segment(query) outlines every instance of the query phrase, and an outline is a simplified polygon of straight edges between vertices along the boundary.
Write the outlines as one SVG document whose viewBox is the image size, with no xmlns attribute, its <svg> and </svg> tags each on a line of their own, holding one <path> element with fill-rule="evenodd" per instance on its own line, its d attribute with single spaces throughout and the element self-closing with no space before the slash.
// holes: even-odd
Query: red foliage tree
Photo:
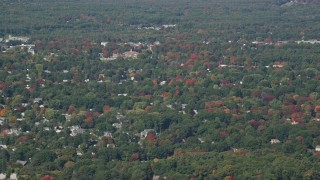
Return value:
<svg viewBox="0 0 320 180">
<path fill-rule="evenodd" d="M 168 92 L 163 92 L 162 95 L 163 97 L 167 97 L 171 94 Z"/>
<path fill-rule="evenodd" d="M 103 107 L 103 112 L 107 114 L 108 113 L 113 109 L 111 107 L 106 105 L 106 106 Z"/>
<path fill-rule="evenodd" d="M 53 176 L 45 175 L 43 178 L 43 180 L 54 180 L 55 178 Z"/>
<path fill-rule="evenodd" d="M 301 106 L 299 105 L 295 105 L 291 104 L 293 105 L 289 105 L 289 111 L 290 113 L 299 112 L 301 111 Z"/>
<path fill-rule="evenodd" d="M 155 85 L 159 84 L 158 83 L 158 80 L 154 79 L 153 81 L 152 79 L 152 83 Z"/>
<path fill-rule="evenodd" d="M 295 122 L 301 123 L 303 120 L 303 115 L 301 113 L 295 112 L 291 114 L 291 119 Z"/>
<path fill-rule="evenodd" d="M 193 79 L 187 79 L 185 82 L 186 85 L 191 85 L 196 83 L 197 82 L 196 78 L 191 78 Z"/>
<path fill-rule="evenodd" d="M 93 112 L 89 111 L 88 110 L 85 114 L 85 117 L 92 117 L 93 116 Z"/>
<path fill-rule="evenodd" d="M 143 110 L 146 112 L 147 112 L 153 109 L 153 106 L 150 105 L 148 106 Z"/>
<path fill-rule="evenodd" d="M 213 102 L 214 106 L 219 107 L 221 107 L 222 106 L 224 102 L 222 100 L 218 100 Z"/>
<path fill-rule="evenodd" d="M 190 58 L 193 60 L 199 59 L 199 56 L 196 54 L 191 54 Z"/>
<path fill-rule="evenodd" d="M 236 62 L 237 58 L 235 56 L 231 56 L 230 59 L 230 63 L 232 64 L 236 64 Z"/>
<path fill-rule="evenodd" d="M 255 129 L 256 129 L 260 126 L 260 122 L 259 122 L 256 120 L 253 119 L 247 122 L 254 128 Z"/>
<path fill-rule="evenodd" d="M 295 139 L 300 142 L 303 143 L 304 139 L 304 137 L 302 136 L 297 136 Z"/>
<path fill-rule="evenodd" d="M 230 134 L 226 131 L 224 130 L 220 131 L 219 134 L 220 138 L 224 139 L 225 138 Z"/>
<path fill-rule="evenodd" d="M 143 90 L 141 93 L 140 91 L 140 96 L 144 97 L 145 95 L 146 97 L 146 94 Z"/>
<path fill-rule="evenodd" d="M 274 98 L 275 100 L 275 96 L 272 94 L 265 93 L 261 93 L 261 99 L 264 101 L 268 101 L 268 102 L 273 100 Z"/>
<path fill-rule="evenodd" d="M 67 114 L 72 114 L 75 110 L 74 106 L 71 105 L 68 107 Z"/>
<path fill-rule="evenodd" d="M 133 153 L 130 158 L 129 161 L 135 161 L 139 160 L 140 155 L 138 154 L 140 153 Z"/>
<path fill-rule="evenodd" d="M 175 91 L 175 95 L 179 95 L 180 93 L 180 92 L 177 88 Z"/>
<path fill-rule="evenodd" d="M 176 77 L 176 81 L 182 81 L 183 77 L 179 75 L 177 76 Z"/>
<path fill-rule="evenodd" d="M 0 89 L 2 89 L 6 87 L 6 84 L 1 82 L 0 85 Z"/>
<path fill-rule="evenodd" d="M 316 105 L 314 109 L 315 112 L 318 113 L 320 112 L 320 105 Z"/>
<path fill-rule="evenodd" d="M 94 121 L 92 117 L 89 117 L 85 119 L 85 122 L 88 123 L 93 123 Z"/>
<path fill-rule="evenodd" d="M 271 42 L 271 38 L 266 38 L 264 41 L 265 43 L 270 44 Z"/>
<path fill-rule="evenodd" d="M 154 134 L 152 133 L 148 133 L 146 137 L 147 140 L 154 140 L 156 138 Z"/>
<path fill-rule="evenodd" d="M 22 136 L 18 138 L 17 141 L 20 142 L 24 142 L 28 141 L 28 137 L 24 136 Z"/>
</svg>

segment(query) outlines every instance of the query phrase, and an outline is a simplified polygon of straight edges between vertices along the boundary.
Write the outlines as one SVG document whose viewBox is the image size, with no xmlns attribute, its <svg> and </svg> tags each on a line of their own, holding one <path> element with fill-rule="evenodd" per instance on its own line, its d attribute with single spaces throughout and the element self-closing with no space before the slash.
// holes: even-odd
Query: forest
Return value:
<svg viewBox="0 0 320 180">
<path fill-rule="evenodd" d="M 280 0 L 177 0 L 121 0 L 117 1 L 101 0 L 2 0 L 0 6 L 0 179 L 42 179 L 46 180 L 61 179 L 79 180 L 96 179 L 143 179 L 147 180 L 176 179 L 204 180 L 211 179 L 278 179 L 320 179 L 320 25 L 319 2 L 315 0 L 298 0 L 294 1 Z"/>
</svg>

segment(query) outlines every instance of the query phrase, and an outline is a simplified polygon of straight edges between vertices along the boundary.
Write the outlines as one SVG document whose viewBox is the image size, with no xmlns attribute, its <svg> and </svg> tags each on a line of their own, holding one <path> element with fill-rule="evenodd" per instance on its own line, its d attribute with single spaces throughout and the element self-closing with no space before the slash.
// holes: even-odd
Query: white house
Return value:
<svg viewBox="0 0 320 180">
<path fill-rule="evenodd" d="M 6 178 L 6 174 L 2 173 L 0 175 L 0 180 L 5 180 Z"/>
<path fill-rule="evenodd" d="M 280 143 L 280 140 L 278 139 L 271 139 L 270 142 L 271 144 L 275 144 Z"/>
<path fill-rule="evenodd" d="M 144 138 L 142 139 L 146 138 L 149 132 L 154 131 L 154 129 L 143 129 L 145 130 L 140 133 L 140 138 Z"/>
<path fill-rule="evenodd" d="M 84 133 L 84 130 L 79 126 L 71 126 L 70 128 L 70 132 L 71 130 L 70 136 L 76 136 L 76 135 Z"/>
<path fill-rule="evenodd" d="M 101 42 L 101 46 L 106 46 L 108 43 L 109 42 Z"/>
<path fill-rule="evenodd" d="M 112 126 L 118 129 L 122 128 L 122 122 L 118 123 L 113 123 Z"/>
</svg>

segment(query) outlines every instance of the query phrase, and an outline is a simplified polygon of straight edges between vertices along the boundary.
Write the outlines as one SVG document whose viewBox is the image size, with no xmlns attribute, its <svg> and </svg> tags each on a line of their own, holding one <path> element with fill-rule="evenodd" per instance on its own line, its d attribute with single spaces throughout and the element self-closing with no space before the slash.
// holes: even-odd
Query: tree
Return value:
<svg viewBox="0 0 320 180">
<path fill-rule="evenodd" d="M 48 108 L 46 108 L 45 111 L 45 115 L 46 119 L 51 120 L 54 118 L 56 113 L 54 109 Z"/>
<path fill-rule="evenodd" d="M 36 64 L 35 67 L 36 65 L 37 75 L 38 73 L 38 78 L 42 78 L 43 64 Z"/>
<path fill-rule="evenodd" d="M 32 157 L 32 162 L 30 163 L 34 166 L 38 166 L 44 163 L 49 162 L 53 162 L 57 157 L 55 153 L 49 150 L 43 150 L 37 153 Z"/>
</svg>

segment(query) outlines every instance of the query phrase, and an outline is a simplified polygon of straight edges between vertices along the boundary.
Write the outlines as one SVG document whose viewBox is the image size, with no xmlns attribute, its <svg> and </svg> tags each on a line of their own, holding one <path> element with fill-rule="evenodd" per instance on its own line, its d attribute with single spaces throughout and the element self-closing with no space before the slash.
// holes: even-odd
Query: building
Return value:
<svg viewBox="0 0 320 180">
<path fill-rule="evenodd" d="M 131 50 L 123 53 L 124 58 L 135 59 L 137 59 L 139 54 L 138 52 L 134 51 L 132 51 L 132 48 Z"/>
<path fill-rule="evenodd" d="M 2 173 L 0 175 L 0 180 L 5 180 L 6 178 L 6 174 Z"/>
<path fill-rule="evenodd" d="M 8 39 L 5 40 L 5 42 L 14 41 L 20 41 L 25 43 L 26 42 L 30 39 L 29 37 L 19 36 L 15 36 L 9 35 Z"/>
<path fill-rule="evenodd" d="M 70 128 L 70 132 L 71 130 L 70 136 L 76 136 L 76 135 L 84 133 L 84 130 L 79 126 L 71 126 Z"/>
<path fill-rule="evenodd" d="M 43 101 L 43 98 L 35 98 L 34 101 L 34 103 L 39 103 Z"/>
<path fill-rule="evenodd" d="M 271 139 L 270 142 L 271 144 L 275 144 L 280 143 L 280 140 L 278 139 Z"/>
<path fill-rule="evenodd" d="M 107 148 L 115 148 L 116 147 L 115 144 L 107 144 Z"/>
<path fill-rule="evenodd" d="M 113 123 L 112 126 L 118 129 L 122 128 L 122 122 L 118 123 Z"/>
<path fill-rule="evenodd" d="M 101 42 L 101 46 L 106 46 L 108 43 L 109 42 Z"/>
<path fill-rule="evenodd" d="M 154 129 L 143 129 L 145 130 L 140 133 L 140 138 L 144 139 L 145 138 L 147 137 L 148 133 L 154 131 Z"/>
</svg>

